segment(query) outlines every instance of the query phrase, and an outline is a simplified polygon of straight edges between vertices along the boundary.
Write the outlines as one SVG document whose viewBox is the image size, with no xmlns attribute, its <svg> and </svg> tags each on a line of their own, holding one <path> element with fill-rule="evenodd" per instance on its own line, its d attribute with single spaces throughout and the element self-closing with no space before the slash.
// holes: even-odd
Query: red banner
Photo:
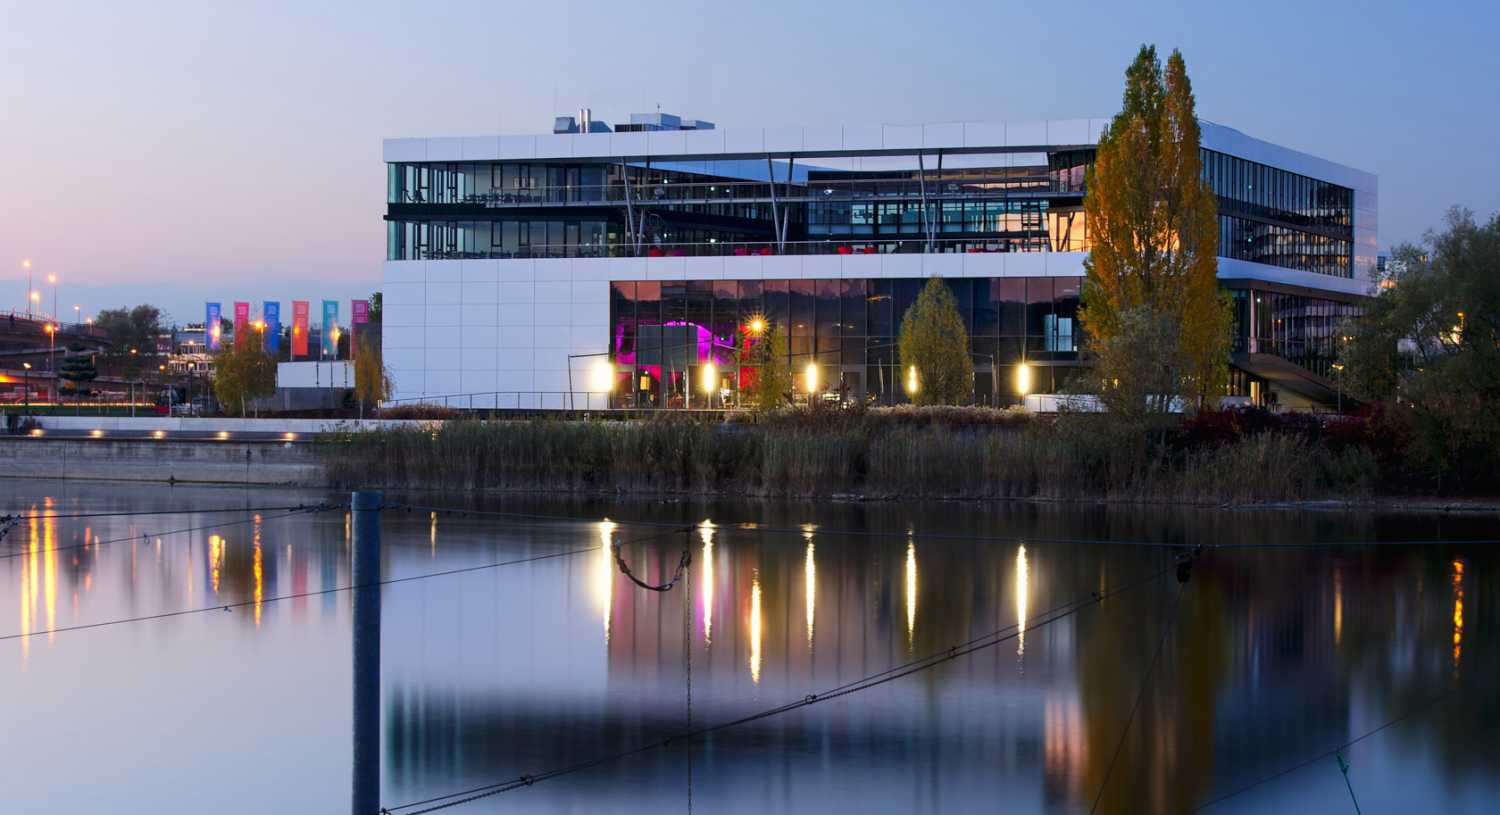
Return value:
<svg viewBox="0 0 1500 815">
<path fill-rule="evenodd" d="M 248 340 L 250 332 L 249 325 L 250 303 L 237 301 L 233 304 L 234 310 L 234 334 L 236 347 Z"/>
<path fill-rule="evenodd" d="M 304 357 L 308 356 L 308 340 L 310 305 L 310 301 L 297 301 L 293 300 L 292 346 L 291 353 L 293 357 L 300 355 Z"/>
</svg>

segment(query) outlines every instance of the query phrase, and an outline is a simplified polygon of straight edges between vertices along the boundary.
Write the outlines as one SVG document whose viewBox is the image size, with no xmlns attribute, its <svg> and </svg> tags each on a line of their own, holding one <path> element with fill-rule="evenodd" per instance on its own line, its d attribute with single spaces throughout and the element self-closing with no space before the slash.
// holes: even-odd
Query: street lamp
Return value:
<svg viewBox="0 0 1500 815">
<path fill-rule="evenodd" d="M 32 271 L 32 262 L 28 259 L 23 259 L 21 264 L 27 273 L 27 315 L 29 320 L 32 316 L 31 305 L 33 298 Z"/>
<path fill-rule="evenodd" d="M 748 325 L 749 330 L 751 334 L 758 337 L 764 334 L 767 327 L 767 323 L 763 317 L 757 316 L 751 319 Z"/>
<path fill-rule="evenodd" d="M 1015 387 L 1018 394 L 1023 398 L 1030 393 L 1032 386 L 1032 378 L 1030 366 L 1023 362 L 1018 365 L 1015 372 Z"/>
<path fill-rule="evenodd" d="M 712 407 L 712 397 L 718 385 L 716 368 L 713 362 L 709 361 L 704 363 L 701 374 L 701 387 L 703 392 L 709 399 L 708 407 Z"/>
<path fill-rule="evenodd" d="M 57 300 L 58 292 L 57 287 L 58 279 L 56 274 L 48 274 L 48 282 L 53 286 L 54 292 L 54 306 L 52 314 L 52 319 L 57 320 Z"/>
<path fill-rule="evenodd" d="M 26 413 L 29 415 L 29 394 L 30 390 L 29 381 L 29 373 L 32 368 L 31 362 L 23 362 L 23 375 L 24 379 L 23 392 L 23 399 Z"/>
<path fill-rule="evenodd" d="M 920 385 L 916 365 L 911 365 L 908 369 L 906 381 L 906 391 L 909 396 L 914 396 L 918 393 Z"/>
<path fill-rule="evenodd" d="M 81 306 L 76 303 L 73 307 L 75 311 L 75 326 L 82 324 L 81 313 Z"/>
<path fill-rule="evenodd" d="M 816 392 L 818 388 L 819 376 L 819 371 L 816 362 L 809 362 L 805 369 L 805 381 L 809 399 L 809 404 L 812 404 Z"/>
</svg>

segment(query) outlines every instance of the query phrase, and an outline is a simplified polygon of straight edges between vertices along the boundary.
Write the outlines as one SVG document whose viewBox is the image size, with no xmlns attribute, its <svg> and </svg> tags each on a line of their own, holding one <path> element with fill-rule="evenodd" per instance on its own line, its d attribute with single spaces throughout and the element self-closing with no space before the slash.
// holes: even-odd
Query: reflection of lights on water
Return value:
<svg viewBox="0 0 1500 815">
<path fill-rule="evenodd" d="M 1334 589 L 1333 632 L 1336 646 L 1340 644 L 1342 627 L 1342 585 L 1341 572 L 1335 568 L 1333 575 Z"/>
<path fill-rule="evenodd" d="M 914 540 L 909 540 L 906 554 L 905 569 L 905 585 L 906 615 L 909 649 L 913 642 L 917 600 L 917 567 L 915 553 Z"/>
<path fill-rule="evenodd" d="M 29 540 L 25 557 L 21 558 L 22 566 L 20 578 L 21 602 L 21 645 L 23 666 L 29 653 L 29 641 L 37 595 L 38 553 L 38 527 L 34 506 L 29 523 Z"/>
<path fill-rule="evenodd" d="M 1018 633 L 1017 656 L 1024 657 L 1027 612 L 1029 603 L 1029 563 L 1026 548 L 1023 544 L 1018 547 L 1015 559 L 1015 590 Z"/>
<path fill-rule="evenodd" d="M 701 609 L 705 646 L 712 643 L 712 619 L 714 603 L 714 575 L 713 546 L 714 524 L 709 520 L 704 520 L 699 526 L 699 533 L 703 543 L 701 558 L 701 572 L 700 585 Z"/>
<path fill-rule="evenodd" d="M 56 521 L 51 517 L 54 509 L 51 497 L 44 499 L 44 511 L 46 515 L 43 521 L 44 587 L 46 622 L 49 643 L 55 639 L 56 615 L 57 574 Z"/>
<path fill-rule="evenodd" d="M 600 539 L 599 557 L 596 562 L 594 587 L 596 599 L 602 610 L 602 619 L 605 643 L 609 643 L 611 619 L 614 565 L 612 555 L 612 537 L 617 524 L 606 519 L 598 523 Z"/>
<path fill-rule="evenodd" d="M 430 515 L 430 548 L 431 556 L 435 558 L 435 554 L 437 537 L 437 514 L 434 510 Z"/>
<path fill-rule="evenodd" d="M 255 625 L 259 627 L 261 621 L 263 593 L 263 562 L 260 525 L 260 516 L 256 515 L 253 536 L 254 618 Z"/>
<path fill-rule="evenodd" d="M 209 559 L 211 578 L 211 586 L 214 593 L 218 593 L 220 582 L 220 569 L 224 552 L 224 545 L 223 540 L 219 535 L 215 534 L 209 537 Z"/>
<path fill-rule="evenodd" d="M 816 598 L 816 577 L 815 546 L 813 542 L 815 526 L 811 525 L 803 526 L 806 544 L 804 569 L 806 633 L 809 647 L 812 643 L 814 635 Z"/>
<path fill-rule="evenodd" d="M 1464 592 L 1463 587 L 1464 565 L 1463 560 L 1453 560 L 1452 565 L 1452 581 L 1454 596 L 1453 623 L 1453 640 L 1452 657 L 1454 668 L 1457 669 L 1461 655 L 1463 624 L 1463 608 Z"/>
<path fill-rule="evenodd" d="M 758 684 L 761 670 L 762 613 L 761 588 L 758 571 L 753 574 L 751 592 L 751 605 L 749 622 L 750 634 L 750 650 L 749 665 L 752 682 Z"/>
</svg>

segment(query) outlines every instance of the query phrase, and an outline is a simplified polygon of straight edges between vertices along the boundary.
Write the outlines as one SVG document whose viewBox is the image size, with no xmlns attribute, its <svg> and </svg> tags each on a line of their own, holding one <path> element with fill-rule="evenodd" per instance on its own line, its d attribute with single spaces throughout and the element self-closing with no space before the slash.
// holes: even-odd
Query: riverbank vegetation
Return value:
<svg viewBox="0 0 1500 815">
<path fill-rule="evenodd" d="M 454 421 L 432 426 L 352 434 L 324 447 L 326 476 L 334 485 L 471 490 L 540 490 L 815 497 L 1014 499 L 1224 503 L 1366 498 L 1374 493 L 1381 478 L 1382 456 L 1363 437 L 1366 428 L 1287 420 L 1267 414 L 1201 414 L 1166 434 L 1125 431 L 1102 415 L 1039 417 L 1003 409 L 907 408 L 853 412 L 792 410 L 754 421 L 713 421 L 676 415 L 637 421 Z"/>
</svg>

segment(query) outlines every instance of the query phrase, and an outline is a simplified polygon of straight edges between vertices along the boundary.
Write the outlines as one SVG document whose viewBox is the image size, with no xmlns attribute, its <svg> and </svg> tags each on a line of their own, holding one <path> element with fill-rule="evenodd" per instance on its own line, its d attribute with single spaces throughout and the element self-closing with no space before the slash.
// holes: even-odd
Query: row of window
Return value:
<svg viewBox="0 0 1500 815">
<path fill-rule="evenodd" d="M 1352 241 L 1228 215 L 1219 215 L 1219 256 L 1346 278 L 1352 277 Z"/>
<path fill-rule="evenodd" d="M 716 349 L 740 347 L 756 318 L 778 327 L 790 340 L 792 353 L 827 353 L 837 358 L 851 352 L 860 356 L 850 364 L 864 364 L 873 347 L 892 344 L 905 314 L 927 281 L 923 279 L 884 279 L 800 280 L 615 281 L 611 290 L 612 353 L 625 362 L 644 350 L 654 354 L 667 345 L 684 347 L 694 363 L 710 360 Z M 998 340 L 1031 337 L 1035 342 L 1008 342 L 1003 347 L 1070 354 L 1078 349 L 1077 315 L 1082 277 L 1016 278 L 946 278 L 966 330 L 992 353 L 1003 345 Z M 876 358 L 891 359 L 891 353 L 876 354 Z"/>
<path fill-rule="evenodd" d="M 1353 228 L 1353 191 L 1345 187 L 1215 151 L 1205 149 L 1201 152 L 1204 176 L 1217 196 L 1257 207 L 1255 214 L 1284 221 L 1294 225 Z"/>
</svg>

